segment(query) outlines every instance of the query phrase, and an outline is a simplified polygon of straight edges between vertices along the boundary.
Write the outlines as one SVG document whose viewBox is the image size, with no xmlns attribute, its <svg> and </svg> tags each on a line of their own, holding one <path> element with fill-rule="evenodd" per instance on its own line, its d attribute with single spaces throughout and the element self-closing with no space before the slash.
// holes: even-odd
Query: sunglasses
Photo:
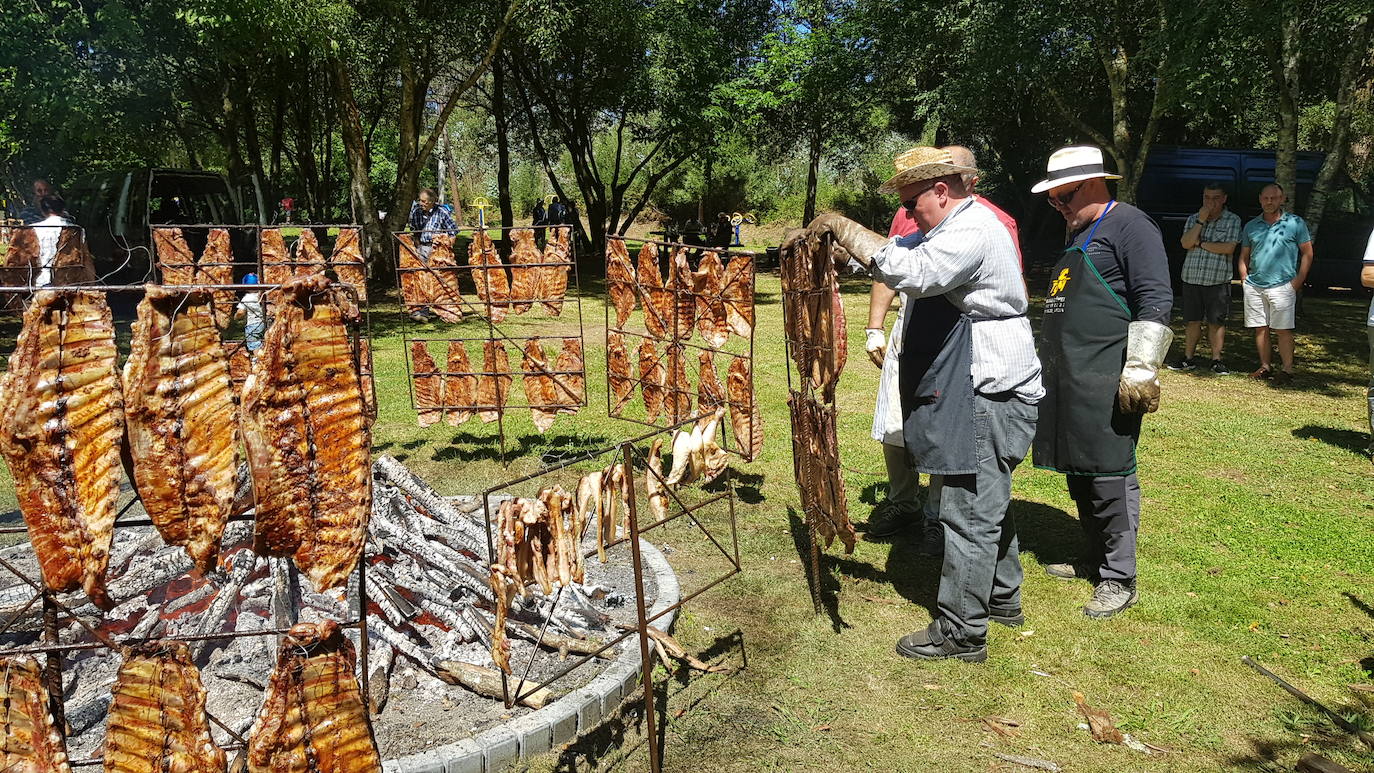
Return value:
<svg viewBox="0 0 1374 773">
<path fill-rule="evenodd" d="M 1067 207 L 1077 193 L 1086 183 L 1086 181 L 1076 186 L 1071 190 L 1061 195 L 1057 195 L 1052 193 L 1047 196 L 1047 200 L 1052 206 L 1061 207 Z"/>
<path fill-rule="evenodd" d="M 922 195 L 931 190 L 938 184 L 938 182 L 922 189 L 905 201 L 901 202 L 901 207 L 905 209 L 910 214 L 914 214 L 915 205 Z"/>
</svg>

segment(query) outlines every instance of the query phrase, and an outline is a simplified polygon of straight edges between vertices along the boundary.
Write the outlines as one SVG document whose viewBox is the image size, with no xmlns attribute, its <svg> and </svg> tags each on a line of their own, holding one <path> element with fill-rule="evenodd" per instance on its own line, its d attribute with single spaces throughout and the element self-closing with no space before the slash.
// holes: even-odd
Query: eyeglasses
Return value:
<svg viewBox="0 0 1374 773">
<path fill-rule="evenodd" d="M 1067 207 L 1077 193 L 1086 184 L 1086 180 L 1073 188 L 1073 189 L 1062 195 L 1057 195 L 1052 193 L 1047 196 L 1047 200 L 1052 206 L 1059 207 Z"/>
<path fill-rule="evenodd" d="M 905 201 L 900 205 L 910 214 L 914 214 L 915 205 L 922 195 L 931 190 L 938 184 L 938 182 L 930 185 L 924 188 Z"/>
</svg>

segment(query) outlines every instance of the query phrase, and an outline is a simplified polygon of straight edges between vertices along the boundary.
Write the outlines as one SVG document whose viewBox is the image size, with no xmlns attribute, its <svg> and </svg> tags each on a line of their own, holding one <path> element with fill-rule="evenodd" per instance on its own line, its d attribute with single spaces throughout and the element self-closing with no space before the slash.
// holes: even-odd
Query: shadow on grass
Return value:
<svg viewBox="0 0 1374 773">
<path fill-rule="evenodd" d="M 833 556 L 821 549 L 817 573 L 811 571 L 811 548 L 809 530 L 804 520 L 793 507 L 788 507 L 788 516 L 790 533 L 800 562 L 803 567 L 809 590 L 814 598 L 818 595 L 823 610 L 830 619 L 833 630 L 837 633 L 852 626 L 840 616 L 838 600 L 839 584 L 827 566 L 834 563 L 840 571 L 847 574 L 852 571 L 874 571 L 870 565 Z"/>
<path fill-rule="evenodd" d="M 506 460 L 524 457 L 535 451 L 540 451 L 540 463 L 551 464 L 568 457 L 604 448 L 611 442 L 607 437 L 599 435 L 564 434 L 554 435 L 540 435 L 526 434 L 513 439 L 509 437 L 504 456 Z M 503 457 L 499 439 L 494 436 L 481 436 L 466 432 L 460 432 L 452 437 L 449 444 L 435 450 L 431 456 L 432 460 L 440 462 L 451 461 L 467 462 L 480 461 L 502 461 Z"/>
<path fill-rule="evenodd" d="M 765 479 L 764 475 L 755 473 L 742 473 L 732 467 L 730 476 L 719 478 L 703 486 L 703 491 L 714 492 L 720 492 L 725 490 L 727 479 L 734 481 L 734 492 L 739 501 L 748 504 L 760 504 L 767 498 L 761 493 L 761 485 Z"/>
<path fill-rule="evenodd" d="M 1291 769 L 1297 758 L 1310 754 L 1320 755 L 1340 764 L 1359 766 L 1358 760 L 1367 760 L 1371 751 L 1352 736 L 1337 729 L 1329 719 L 1312 709 L 1300 705 L 1279 710 L 1280 721 L 1291 730 L 1291 737 L 1246 739 L 1250 752 L 1233 756 L 1228 759 L 1227 769 L 1271 772 Z M 1370 717 L 1361 706 L 1348 704 L 1335 708 L 1337 712 L 1348 719 L 1362 717 L 1361 721 L 1368 722 Z M 1309 771 L 1316 768 L 1302 768 Z M 1355 767 L 1342 770 L 1363 768 Z"/>
<path fill-rule="evenodd" d="M 1319 440 L 1337 448 L 1343 449 L 1355 454 L 1363 456 L 1371 442 L 1370 437 L 1367 433 L 1346 429 L 1309 424 L 1291 431 L 1295 438 L 1310 440 Z"/>
</svg>

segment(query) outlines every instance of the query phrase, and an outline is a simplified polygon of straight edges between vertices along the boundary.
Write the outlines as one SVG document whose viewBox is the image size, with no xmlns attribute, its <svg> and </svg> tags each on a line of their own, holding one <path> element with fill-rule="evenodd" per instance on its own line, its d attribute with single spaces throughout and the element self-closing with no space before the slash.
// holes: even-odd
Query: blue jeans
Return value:
<svg viewBox="0 0 1374 773">
<path fill-rule="evenodd" d="M 974 475 L 941 475 L 939 499 L 939 519 L 944 528 L 945 550 L 938 597 L 938 612 L 929 629 L 933 641 L 949 637 L 964 645 L 982 645 L 986 640 L 990 609 L 1009 612 L 1021 609 L 1020 588 L 1023 579 L 1014 520 L 1009 511 L 1012 473 L 1028 452 L 1033 438 L 1039 409 L 1014 397 L 986 397 L 976 394 L 974 431 L 979 467 Z"/>
<path fill-rule="evenodd" d="M 1369 387 L 1367 393 L 1370 434 L 1368 449 L 1371 453 L 1374 453 L 1374 326 L 1368 326 L 1367 331 L 1369 343 L 1370 365 L 1371 374 Z"/>
<path fill-rule="evenodd" d="M 263 337 L 266 325 L 264 324 L 251 324 L 245 326 L 245 342 L 247 350 L 251 352 L 255 351 L 263 345 Z"/>
</svg>

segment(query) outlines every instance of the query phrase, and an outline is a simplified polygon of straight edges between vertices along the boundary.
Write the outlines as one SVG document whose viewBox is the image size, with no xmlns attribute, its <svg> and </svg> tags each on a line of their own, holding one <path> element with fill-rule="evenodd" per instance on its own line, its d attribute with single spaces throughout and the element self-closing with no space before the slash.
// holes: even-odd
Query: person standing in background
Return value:
<svg viewBox="0 0 1374 773">
<path fill-rule="evenodd" d="M 43 212 L 41 206 L 42 200 L 55 192 L 48 180 L 41 178 L 32 181 L 32 194 L 31 203 L 19 210 L 18 217 L 24 224 L 29 225 L 35 224 L 47 217 Z"/>
<path fill-rule="evenodd" d="M 1271 379 L 1275 387 L 1291 382 L 1294 365 L 1294 334 L 1297 298 L 1313 260 L 1312 240 L 1306 223 L 1302 218 L 1283 209 L 1287 196 L 1280 184 L 1271 183 L 1262 189 L 1259 198 L 1262 212 L 1244 226 L 1242 236 L 1239 269 L 1245 301 L 1245 325 L 1255 331 L 1255 339 L 1260 367 L 1249 376 L 1257 380 Z M 1271 368 L 1270 329 L 1276 334 L 1282 369 L 1275 373 Z"/>
<path fill-rule="evenodd" d="M 65 202 L 61 197 L 54 194 L 47 194 L 39 202 L 39 207 L 44 218 L 32 224 L 39 247 L 39 256 L 36 273 L 33 279 L 33 285 L 41 287 L 51 285 L 53 276 L 52 272 L 61 240 L 63 229 L 75 225 L 64 216 L 65 210 Z"/>
<path fill-rule="evenodd" d="M 1177 363 L 1169 366 L 1171 370 L 1188 371 L 1196 369 L 1195 353 L 1204 322 L 1208 327 L 1208 339 L 1211 357 L 1210 371 L 1219 375 L 1230 373 L 1221 360 L 1229 311 L 1232 255 L 1240 239 L 1241 223 L 1239 216 L 1225 208 L 1227 193 L 1219 183 L 1211 183 L 1204 187 L 1202 209 L 1188 217 L 1180 244 L 1187 250 L 1181 273 L 1183 288 L 1182 308 L 1186 329 L 1184 357 Z"/>
<path fill-rule="evenodd" d="M 255 290 L 245 293 L 236 306 L 236 316 L 242 316 L 245 320 L 245 345 L 248 352 L 253 353 L 262 346 L 266 325 L 266 312 L 261 293 Z M 243 285 L 255 285 L 259 284 L 258 275 L 250 273 L 243 278 Z"/>
<path fill-rule="evenodd" d="M 419 232 L 420 255 L 427 260 L 432 247 L 433 236 L 437 233 L 445 232 L 452 233 L 457 228 L 449 209 L 437 204 L 437 194 L 431 187 L 420 190 L 418 199 L 412 206 L 408 219 L 409 230 Z"/>
</svg>

